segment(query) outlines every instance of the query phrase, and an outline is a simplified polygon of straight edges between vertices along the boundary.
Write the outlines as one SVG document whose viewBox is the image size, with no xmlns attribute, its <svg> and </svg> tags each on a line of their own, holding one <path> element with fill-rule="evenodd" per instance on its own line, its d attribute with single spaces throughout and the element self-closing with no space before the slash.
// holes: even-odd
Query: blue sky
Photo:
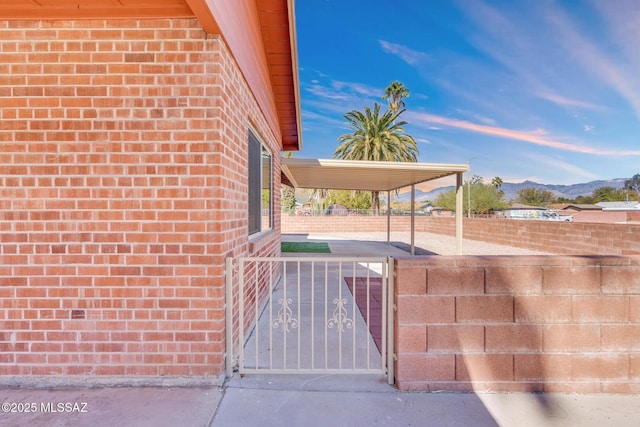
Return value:
<svg viewBox="0 0 640 427">
<path fill-rule="evenodd" d="M 304 148 L 296 158 L 331 158 L 341 135 L 350 132 L 343 115 L 381 101 L 386 86 L 393 80 L 401 81 L 411 92 L 403 118 L 409 122 L 405 130 L 417 140 L 420 151 L 419 161 L 438 163 L 471 163 L 471 172 L 489 180 L 498 175 L 506 182 L 534 181 L 547 184 L 571 184 L 601 179 L 628 178 L 640 172 L 640 0 L 626 0 L 296 0 L 296 16 Z"/>
</svg>

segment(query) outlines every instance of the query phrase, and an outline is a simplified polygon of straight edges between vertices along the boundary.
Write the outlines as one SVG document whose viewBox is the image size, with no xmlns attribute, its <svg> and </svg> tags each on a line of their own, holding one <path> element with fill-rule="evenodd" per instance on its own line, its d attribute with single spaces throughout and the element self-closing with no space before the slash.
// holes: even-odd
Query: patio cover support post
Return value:
<svg viewBox="0 0 640 427">
<path fill-rule="evenodd" d="M 387 243 L 390 243 L 390 229 L 391 209 L 391 192 L 389 189 L 387 192 Z"/>
<path fill-rule="evenodd" d="M 411 251 L 411 255 L 415 255 L 415 186 L 413 183 L 411 186 Z"/>
<path fill-rule="evenodd" d="M 456 214 L 455 218 L 456 222 L 456 255 L 463 255 L 463 218 L 464 214 L 463 209 L 463 172 L 456 172 Z"/>
</svg>

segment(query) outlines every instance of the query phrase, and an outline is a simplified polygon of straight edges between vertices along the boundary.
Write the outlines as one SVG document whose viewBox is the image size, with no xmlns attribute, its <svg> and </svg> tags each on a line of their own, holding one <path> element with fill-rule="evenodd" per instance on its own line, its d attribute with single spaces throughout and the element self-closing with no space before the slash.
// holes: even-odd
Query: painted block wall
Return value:
<svg viewBox="0 0 640 427">
<path fill-rule="evenodd" d="M 0 31 L 0 376 L 182 376 L 214 378 L 224 371 L 224 259 L 228 256 L 279 254 L 279 212 L 276 208 L 275 230 L 249 241 L 247 234 L 247 137 L 249 124 L 274 154 L 274 186 L 279 189 L 279 137 L 272 132 L 225 44 L 219 37 L 207 37 L 195 19 L 156 20 L 2 21 Z M 279 192 L 274 192 L 275 206 L 279 206 Z"/>
<path fill-rule="evenodd" d="M 580 257 L 576 256 L 520 257 L 416 257 L 396 260 L 396 379 L 398 387 L 403 390 L 580 392 L 585 393 L 640 393 L 640 257 Z"/>
<path fill-rule="evenodd" d="M 593 223 L 574 223 L 543 221 L 526 221 L 499 219 L 465 218 L 463 222 L 463 238 L 562 254 L 621 255 L 640 255 L 640 223 L 615 224 Z M 383 216 L 348 216 L 336 218 L 332 217 L 291 216 L 282 215 L 282 233 L 329 233 L 352 232 L 387 232 L 387 218 Z M 455 217 L 416 217 L 415 224 L 416 232 L 425 232 L 455 236 Z M 391 232 L 410 232 L 410 217 L 391 217 Z"/>
</svg>

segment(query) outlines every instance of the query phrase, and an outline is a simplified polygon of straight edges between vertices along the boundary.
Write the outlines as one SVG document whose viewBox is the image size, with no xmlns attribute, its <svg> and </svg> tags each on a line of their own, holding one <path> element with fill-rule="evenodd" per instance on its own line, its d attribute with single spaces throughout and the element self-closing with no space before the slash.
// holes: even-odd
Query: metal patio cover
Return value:
<svg viewBox="0 0 640 427">
<path fill-rule="evenodd" d="M 411 248 L 410 253 L 414 255 L 415 230 L 414 185 L 420 183 L 451 175 L 456 175 L 456 211 L 461 213 L 463 209 L 462 190 L 462 175 L 470 167 L 466 164 L 443 164 L 399 162 L 365 161 L 356 161 L 329 159 L 309 159 L 281 158 L 281 169 L 287 181 L 297 188 L 335 189 L 350 190 L 390 191 L 405 187 L 412 186 L 411 227 Z M 456 215 L 456 254 L 462 255 L 462 215 Z M 387 241 L 390 242 L 390 210 L 387 210 Z"/>
<path fill-rule="evenodd" d="M 468 171 L 468 164 L 447 164 L 373 161 L 361 161 L 326 159 L 315 159 L 281 158 L 281 165 L 282 171 L 293 186 L 297 188 L 311 188 L 355 190 L 390 191 L 431 180 Z"/>
</svg>

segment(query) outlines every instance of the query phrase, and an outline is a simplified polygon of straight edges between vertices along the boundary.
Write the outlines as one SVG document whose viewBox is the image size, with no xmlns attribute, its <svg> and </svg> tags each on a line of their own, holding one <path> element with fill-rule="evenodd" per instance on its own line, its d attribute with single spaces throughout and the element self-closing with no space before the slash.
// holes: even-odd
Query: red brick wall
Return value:
<svg viewBox="0 0 640 427">
<path fill-rule="evenodd" d="M 249 124 L 272 150 L 274 161 L 274 186 L 279 189 L 279 137 L 272 133 L 228 50 L 219 37 L 207 38 L 195 19 L 173 20 L 18 21 L 0 24 L 0 375 L 216 376 L 223 371 L 224 341 L 224 258 L 248 254 L 246 183 L 247 137 Z M 254 240 L 251 247 L 257 256 L 279 252 L 279 212 L 275 217 L 276 231 Z"/>
<path fill-rule="evenodd" d="M 396 382 L 402 390 L 514 391 L 640 393 L 640 257 L 625 257 L 421 257 L 396 260 L 396 349 L 397 353 Z"/>
<path fill-rule="evenodd" d="M 614 224 L 511 220 L 501 219 L 465 218 L 463 227 L 464 237 L 468 239 L 477 240 L 563 254 L 626 255 L 640 254 L 640 224 Z M 348 216 L 336 218 L 328 216 L 322 217 L 289 216 L 285 214 L 282 218 L 282 233 L 328 233 L 351 232 L 385 232 L 387 228 L 387 217 Z M 455 218 L 441 217 L 416 217 L 415 222 L 416 232 L 427 232 L 455 236 Z M 391 217 L 391 232 L 410 232 L 410 217 Z"/>
</svg>

